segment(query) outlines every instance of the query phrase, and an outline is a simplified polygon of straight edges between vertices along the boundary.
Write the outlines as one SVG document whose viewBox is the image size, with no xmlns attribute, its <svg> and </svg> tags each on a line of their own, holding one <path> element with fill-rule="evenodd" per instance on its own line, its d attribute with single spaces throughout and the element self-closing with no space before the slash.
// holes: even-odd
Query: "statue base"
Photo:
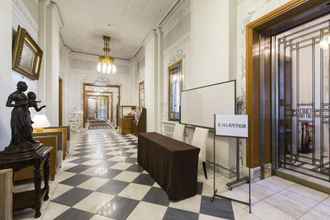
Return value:
<svg viewBox="0 0 330 220">
<path fill-rule="evenodd" d="M 19 145 L 11 145 L 7 146 L 3 152 L 1 153 L 8 153 L 12 154 L 19 153 L 24 153 L 32 151 L 36 151 L 40 146 L 42 144 L 38 141 L 26 141 L 26 142 L 18 144 Z"/>
</svg>

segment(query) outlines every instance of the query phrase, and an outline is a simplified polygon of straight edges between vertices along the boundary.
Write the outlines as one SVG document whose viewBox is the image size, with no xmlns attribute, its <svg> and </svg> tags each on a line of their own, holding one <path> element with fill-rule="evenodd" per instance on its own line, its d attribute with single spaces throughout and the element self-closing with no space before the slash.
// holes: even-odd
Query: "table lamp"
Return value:
<svg viewBox="0 0 330 220">
<path fill-rule="evenodd" d="M 46 115 L 44 114 L 37 114 L 33 116 L 32 120 L 34 123 L 32 125 L 33 129 L 37 132 L 42 132 L 44 128 L 49 127 L 50 125 L 50 124 Z"/>
</svg>

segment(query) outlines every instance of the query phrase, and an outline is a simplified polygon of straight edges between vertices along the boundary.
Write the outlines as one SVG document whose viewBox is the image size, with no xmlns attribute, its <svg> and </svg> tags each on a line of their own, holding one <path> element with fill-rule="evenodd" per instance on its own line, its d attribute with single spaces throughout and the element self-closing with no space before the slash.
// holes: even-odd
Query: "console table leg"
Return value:
<svg viewBox="0 0 330 220">
<path fill-rule="evenodd" d="M 49 174 L 50 176 L 49 167 L 49 157 L 48 155 L 44 163 L 44 176 L 45 190 L 44 188 L 45 192 L 44 201 L 47 201 L 49 198 Z"/>
<path fill-rule="evenodd" d="M 39 159 L 35 161 L 34 172 L 34 177 L 35 195 L 35 218 L 39 218 L 41 215 L 40 208 L 41 210 L 41 203 L 40 199 L 41 193 L 41 180 L 40 165 L 41 161 Z"/>
</svg>

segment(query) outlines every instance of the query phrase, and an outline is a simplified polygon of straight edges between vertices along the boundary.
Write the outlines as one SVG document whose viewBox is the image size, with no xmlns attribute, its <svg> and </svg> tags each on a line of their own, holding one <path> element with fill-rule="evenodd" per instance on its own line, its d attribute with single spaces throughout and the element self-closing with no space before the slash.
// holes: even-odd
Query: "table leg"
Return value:
<svg viewBox="0 0 330 220">
<path fill-rule="evenodd" d="M 42 160 L 38 159 L 36 161 L 35 159 L 34 172 L 34 178 L 35 196 L 35 218 L 39 218 L 41 215 L 40 208 L 41 210 L 41 203 L 40 199 L 41 195 L 41 176 L 40 169 L 41 161 Z"/>
<path fill-rule="evenodd" d="M 49 168 L 49 156 L 47 156 L 44 162 L 44 166 L 43 168 L 44 174 L 45 192 L 44 201 L 47 201 L 49 198 L 49 173 L 50 175 Z"/>
</svg>

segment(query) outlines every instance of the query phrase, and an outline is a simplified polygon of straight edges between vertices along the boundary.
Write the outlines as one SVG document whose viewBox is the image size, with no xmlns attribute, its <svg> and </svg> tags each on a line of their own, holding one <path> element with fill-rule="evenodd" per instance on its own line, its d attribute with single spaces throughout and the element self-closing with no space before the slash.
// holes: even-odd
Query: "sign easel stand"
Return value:
<svg viewBox="0 0 330 220">
<path fill-rule="evenodd" d="M 249 166 L 248 171 L 248 177 L 244 177 L 242 178 L 240 177 L 239 154 L 239 140 L 242 139 L 246 139 L 244 140 L 248 139 L 246 138 L 231 136 L 227 136 L 217 135 L 216 132 L 216 115 L 214 115 L 214 126 L 213 147 L 213 192 L 214 192 L 213 196 L 211 200 L 214 202 L 215 198 L 219 198 L 224 199 L 243 204 L 249 206 L 249 211 L 250 215 L 252 212 L 251 191 L 252 190 L 251 183 L 251 169 Z M 249 195 L 248 202 L 244 201 L 217 194 L 216 183 L 216 153 L 216 138 L 217 136 L 222 137 L 228 137 L 235 138 L 236 140 L 236 148 L 237 146 L 236 155 L 236 160 L 237 158 L 236 165 L 236 180 L 233 181 L 227 184 L 226 184 L 229 189 L 230 190 L 234 189 L 233 188 L 241 185 L 247 183 L 249 184 Z"/>
<path fill-rule="evenodd" d="M 226 184 L 229 190 L 232 190 L 234 188 L 249 182 L 250 181 L 249 177 L 241 177 L 240 172 L 240 149 L 239 142 L 240 138 L 236 137 L 235 136 L 236 140 L 236 180 L 233 181 Z M 246 139 L 245 137 L 244 139 Z"/>
</svg>

